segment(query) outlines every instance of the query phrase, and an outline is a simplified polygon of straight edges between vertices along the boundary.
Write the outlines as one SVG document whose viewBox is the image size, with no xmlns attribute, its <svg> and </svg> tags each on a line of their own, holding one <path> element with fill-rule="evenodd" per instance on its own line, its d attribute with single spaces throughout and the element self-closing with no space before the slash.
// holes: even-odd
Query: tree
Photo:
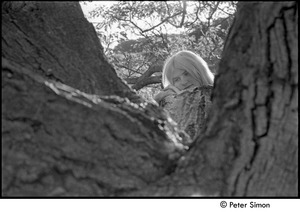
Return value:
<svg viewBox="0 0 300 212">
<path fill-rule="evenodd" d="M 4 2 L 2 6 L 2 95 L 2 158 L 3 163 L 2 194 L 6 196 L 56 196 L 60 195 L 75 196 L 110 196 L 121 195 L 156 180 L 171 171 L 177 158 L 185 151 L 184 146 L 179 143 L 179 138 L 186 140 L 187 138 L 175 128 L 174 124 L 168 121 L 164 112 L 155 105 L 147 104 L 121 80 L 117 76 L 113 68 L 106 60 L 93 26 L 86 21 L 78 3 L 70 2 L 59 3 L 27 2 Z"/>
<path fill-rule="evenodd" d="M 88 22 L 84 20 L 78 3 L 71 2 L 46 4 L 35 2 L 5 2 L 2 11 L 2 122 L 2 151 L 3 167 L 2 192 L 4 196 L 133 196 L 137 195 L 154 196 L 274 196 L 297 196 L 298 174 L 298 36 L 298 8 L 296 2 L 264 3 L 239 3 L 235 20 L 226 41 L 213 93 L 212 111 L 209 115 L 207 126 L 203 134 L 196 138 L 188 150 L 180 143 L 180 138 L 185 139 L 157 106 L 149 103 L 136 104 L 126 98 L 142 102 L 118 77 L 111 80 L 106 76 L 115 76 L 115 72 L 107 62 L 102 52 L 97 39 L 92 39 L 86 45 L 80 46 L 77 39 L 86 31 L 91 38 L 96 38 L 96 33 Z M 103 77 L 96 78 L 101 86 L 92 82 L 93 76 L 89 66 L 79 66 L 87 62 L 94 63 L 96 68 Z M 47 63 L 55 67 L 54 78 L 46 74 Z M 93 93 L 83 92 L 71 87 L 82 89 L 90 86 Z M 84 76 L 89 75 L 82 85 L 74 83 Z M 84 56 L 92 53 L 98 56 L 91 59 Z M 78 69 L 82 75 L 76 75 Z"/>
<path fill-rule="evenodd" d="M 140 89 L 147 87 L 159 88 L 158 83 L 161 83 L 161 74 L 163 63 L 171 53 L 184 49 L 188 49 L 198 53 L 207 61 L 212 71 L 216 73 L 217 66 L 219 61 L 225 38 L 233 19 L 236 2 L 192 2 L 187 1 L 169 2 L 161 1 L 155 2 L 131 1 L 120 1 L 108 7 L 104 6 L 100 6 L 91 12 L 88 18 L 102 17 L 102 21 L 97 22 L 93 22 L 99 37 L 104 46 L 105 52 L 111 62 L 114 66 L 119 76 L 132 86 L 131 87 L 141 93 Z M 133 35 L 139 38 L 135 40 L 127 39 Z M 119 43 L 116 47 L 112 48 L 112 43 Z M 173 35 L 169 32 L 173 30 Z M 118 31 L 114 30 L 118 27 Z"/>
</svg>

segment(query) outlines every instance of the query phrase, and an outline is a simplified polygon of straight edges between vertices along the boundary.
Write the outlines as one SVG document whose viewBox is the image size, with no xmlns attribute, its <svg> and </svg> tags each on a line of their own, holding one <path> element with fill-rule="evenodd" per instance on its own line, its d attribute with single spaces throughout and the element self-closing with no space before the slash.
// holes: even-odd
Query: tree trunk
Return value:
<svg viewBox="0 0 300 212">
<path fill-rule="evenodd" d="M 84 93 L 60 83 L 48 80 L 2 58 L 3 112 L 2 117 L 3 125 L 2 129 L 3 191 L 4 196 L 54 196 L 58 195 L 69 196 L 85 195 L 90 196 L 115 196 L 127 191 L 137 190 L 167 174 L 174 165 L 174 161 L 185 151 L 184 146 L 180 144 L 178 139 L 179 135 L 172 125 L 166 121 L 161 109 L 150 106 L 136 105 L 123 99 L 114 97 L 101 97 Z M 174 135 L 173 139 L 167 136 L 167 133 Z"/>
<path fill-rule="evenodd" d="M 99 40 L 84 40 L 95 36 L 95 32 L 85 20 L 78 3 L 33 3 L 12 2 L 3 4 L 2 16 L 3 20 L 2 83 L 2 154 L 3 164 L 2 195 L 7 196 L 115 196 L 142 188 L 172 171 L 176 161 L 187 149 L 180 143 L 190 138 L 175 128 L 174 124 L 168 121 L 164 111 L 154 105 L 147 105 L 119 79 L 112 68 L 106 61 L 100 47 Z M 48 23 L 56 26 L 54 20 L 59 17 L 66 22 L 64 26 L 47 31 Z M 47 74 L 47 64 L 53 69 L 53 75 Z M 80 36 L 90 29 L 89 37 Z M 83 41 L 91 42 L 78 47 Z M 79 37 L 69 32 L 76 31 Z M 133 101 L 142 103 L 136 105 Z M 80 89 L 90 93 L 83 93 Z"/>
<path fill-rule="evenodd" d="M 239 5 L 235 21 L 227 39 L 215 84 L 212 113 L 203 137 L 198 139 L 197 144 L 186 154 L 186 162 L 177 169 L 173 180 L 179 185 L 173 194 L 179 193 L 178 189 L 185 194 L 204 194 L 228 196 L 298 196 L 298 36 L 297 32 L 298 16 L 298 8 L 295 2 L 267 3 L 243 3 Z M 190 185 L 192 191 L 183 192 Z M 174 188 L 174 182 L 170 183 Z"/>
<path fill-rule="evenodd" d="M 298 196 L 298 190 L 298 70 L 298 7 L 296 2 L 264 3 L 243 4 L 228 37 L 220 67 L 220 76 L 216 82 L 218 88 L 215 97 L 216 111 L 220 111 L 221 116 L 216 115 L 213 119 L 217 120 L 219 116 L 225 121 L 217 127 L 227 126 L 218 132 L 219 141 L 216 143 L 223 143 L 227 146 L 223 151 L 235 152 L 234 156 L 227 157 L 225 166 L 231 166 L 225 173 L 226 179 L 226 186 L 222 191 L 223 195 L 236 196 Z M 227 131 L 236 132 L 232 137 Z M 214 129 L 212 121 L 209 128 Z M 238 105 L 231 105 L 237 101 Z"/>
<path fill-rule="evenodd" d="M 103 49 L 95 32 L 93 25 L 86 20 L 79 4 L 72 2 L 46 2 L 4 2 L 2 6 L 2 47 L 2 56 L 32 70 L 36 73 L 46 78 L 58 81 L 73 87 L 87 93 L 102 95 L 117 95 L 123 97 L 127 97 L 133 101 L 140 102 L 131 90 L 117 76 L 114 69 L 107 61 L 103 52 Z"/>
<path fill-rule="evenodd" d="M 93 28 L 84 18 L 78 3 L 21 3 L 11 2 L 2 4 L 2 160 L 2 195 L 7 196 L 181 196 L 298 196 L 298 190 L 298 8 L 296 2 L 264 3 L 241 3 L 238 7 L 236 18 L 227 39 L 214 88 L 212 107 L 205 130 L 194 142 L 187 152 L 182 143 L 182 139 L 188 139 L 169 122 L 164 112 L 155 105 L 134 103 L 142 102 L 116 75 L 113 69 L 106 61 Z M 104 96 L 105 95 L 117 95 L 123 98 Z"/>
</svg>

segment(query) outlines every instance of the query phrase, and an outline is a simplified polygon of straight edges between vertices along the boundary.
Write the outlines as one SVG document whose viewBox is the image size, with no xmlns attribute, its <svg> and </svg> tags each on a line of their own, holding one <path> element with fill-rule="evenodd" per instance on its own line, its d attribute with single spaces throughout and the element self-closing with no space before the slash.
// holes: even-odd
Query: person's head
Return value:
<svg viewBox="0 0 300 212">
<path fill-rule="evenodd" d="M 168 59 L 166 61 L 163 68 L 162 81 L 164 89 L 170 84 L 181 90 L 185 89 L 191 86 L 198 86 L 196 87 L 202 86 L 213 85 L 214 76 L 209 69 L 207 64 L 201 57 L 190 51 L 186 50 L 183 50 L 178 52 Z"/>
</svg>

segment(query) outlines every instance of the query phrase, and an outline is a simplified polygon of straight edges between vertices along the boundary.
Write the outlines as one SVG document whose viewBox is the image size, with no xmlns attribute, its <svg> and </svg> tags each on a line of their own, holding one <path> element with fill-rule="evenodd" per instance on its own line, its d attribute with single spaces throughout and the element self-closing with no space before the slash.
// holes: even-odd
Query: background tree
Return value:
<svg viewBox="0 0 300 212">
<path fill-rule="evenodd" d="M 127 82 L 132 88 L 137 90 L 144 98 L 149 99 L 160 89 L 162 65 L 166 58 L 175 52 L 184 49 L 192 50 L 202 56 L 208 63 L 212 71 L 216 73 L 217 67 L 223 47 L 224 41 L 234 16 L 236 2 L 227 2 L 179 1 L 175 2 L 161 1 L 152 1 L 148 2 L 140 1 L 121 1 L 109 6 L 100 6 L 90 12 L 89 19 L 97 18 L 101 18 L 102 22 L 93 22 L 96 30 L 105 50 L 104 51 L 115 68 L 119 76 Z M 119 44 L 113 48 L 112 44 Z"/>
<path fill-rule="evenodd" d="M 4 2 L 2 6 L 2 171 L 2 195 L 7 196 L 186 196 L 202 195 L 207 196 L 298 196 L 298 8 L 296 2 L 253 3 L 239 3 L 235 20 L 225 45 L 213 95 L 213 113 L 209 114 L 207 127 L 201 136 L 197 137 L 188 150 L 180 144 L 180 133 L 168 119 L 164 112 L 155 105 L 144 102 L 119 79 L 113 69 L 106 60 L 101 49 L 94 29 L 85 19 L 78 3 L 74 2 L 55 3 L 23 2 Z M 91 89 L 92 93 L 82 92 L 77 87 Z M 93 69 L 83 64 L 93 63 Z M 127 98 L 143 103 L 135 104 Z M 71 87 L 61 82 L 68 82 Z"/>
</svg>

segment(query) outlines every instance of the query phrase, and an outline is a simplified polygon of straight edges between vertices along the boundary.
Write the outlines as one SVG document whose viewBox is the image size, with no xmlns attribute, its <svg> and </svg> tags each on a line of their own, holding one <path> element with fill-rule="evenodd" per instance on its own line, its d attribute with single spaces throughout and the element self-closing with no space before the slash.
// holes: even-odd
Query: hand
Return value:
<svg viewBox="0 0 300 212">
<path fill-rule="evenodd" d="M 156 102 L 160 102 L 159 101 L 167 96 L 177 94 L 180 92 L 177 88 L 171 85 L 170 85 L 165 88 L 154 97 L 154 99 Z"/>
<path fill-rule="evenodd" d="M 180 90 L 174 86 L 170 84 L 171 85 L 169 85 L 165 88 L 162 90 L 167 92 L 167 90 L 169 94 L 171 91 L 172 91 L 176 93 L 177 94 L 181 93 L 180 92 Z"/>
</svg>

